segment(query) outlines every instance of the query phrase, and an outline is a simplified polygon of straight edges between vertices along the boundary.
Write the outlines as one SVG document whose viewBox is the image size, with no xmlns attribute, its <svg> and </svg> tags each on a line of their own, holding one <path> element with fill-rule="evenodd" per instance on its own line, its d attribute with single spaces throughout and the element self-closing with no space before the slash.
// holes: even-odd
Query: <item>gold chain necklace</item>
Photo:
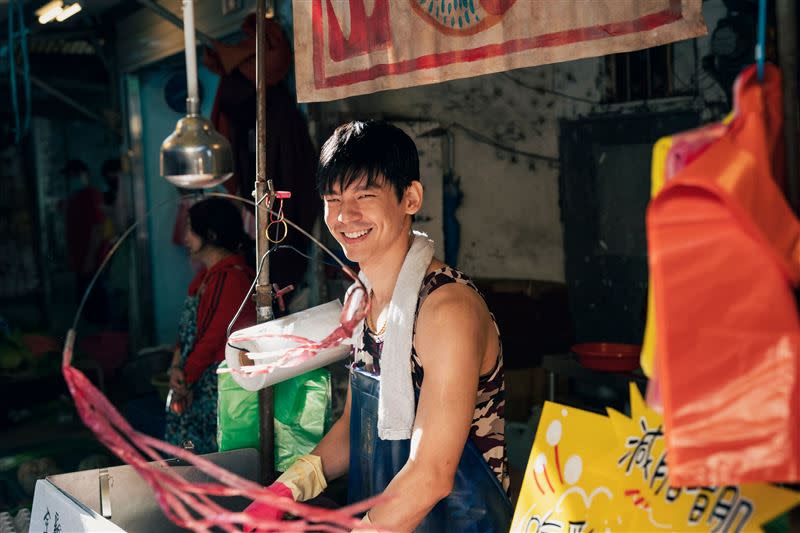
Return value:
<svg viewBox="0 0 800 533">
<path fill-rule="evenodd" d="M 367 314 L 366 318 L 367 326 L 374 335 L 379 337 L 384 334 L 387 326 L 388 320 L 385 321 L 382 328 L 378 332 L 376 325 L 372 323 L 370 314 Z M 374 299 L 374 295 L 373 291 L 370 291 L 370 299 Z"/>
</svg>

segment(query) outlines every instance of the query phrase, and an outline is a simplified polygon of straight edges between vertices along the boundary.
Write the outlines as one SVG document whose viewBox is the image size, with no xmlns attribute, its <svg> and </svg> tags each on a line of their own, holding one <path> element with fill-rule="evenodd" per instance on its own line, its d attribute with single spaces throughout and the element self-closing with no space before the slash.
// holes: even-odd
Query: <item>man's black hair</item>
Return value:
<svg viewBox="0 0 800 533">
<path fill-rule="evenodd" d="M 400 201 L 405 191 L 412 182 L 420 180 L 419 167 L 419 158 L 416 146 L 412 139 L 398 127 L 383 121 L 352 121 L 339 126 L 322 147 L 317 174 L 318 189 L 321 194 L 331 194 L 338 184 L 341 192 L 364 176 L 368 187 L 390 183 Z"/>
</svg>

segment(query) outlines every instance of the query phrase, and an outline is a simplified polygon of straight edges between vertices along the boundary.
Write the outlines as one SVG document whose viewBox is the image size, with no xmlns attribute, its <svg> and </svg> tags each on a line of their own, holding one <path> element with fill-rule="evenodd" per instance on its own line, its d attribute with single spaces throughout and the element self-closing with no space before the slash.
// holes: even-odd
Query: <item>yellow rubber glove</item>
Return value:
<svg viewBox="0 0 800 533">
<path fill-rule="evenodd" d="M 327 486 L 322 467 L 321 458 L 310 454 L 299 457 L 274 483 L 281 483 L 291 490 L 293 499 L 299 502 L 303 502 L 311 499 L 317 496 L 324 491 Z"/>
</svg>

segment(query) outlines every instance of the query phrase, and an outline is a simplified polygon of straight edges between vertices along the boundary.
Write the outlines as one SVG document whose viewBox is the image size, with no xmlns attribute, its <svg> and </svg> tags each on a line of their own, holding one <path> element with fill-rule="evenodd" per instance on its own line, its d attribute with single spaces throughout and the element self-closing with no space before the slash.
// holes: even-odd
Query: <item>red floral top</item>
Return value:
<svg viewBox="0 0 800 533">
<path fill-rule="evenodd" d="M 209 269 L 200 271 L 190 283 L 188 292 L 190 296 L 199 295 L 199 299 L 196 323 L 197 327 L 197 339 L 193 350 L 187 357 L 184 369 L 185 379 L 190 384 L 196 382 L 210 365 L 224 359 L 228 325 L 241 304 L 252 283 L 255 273 L 241 255 L 233 255 L 218 262 Z M 249 301 L 244 306 L 242 312 L 233 327 L 232 332 L 256 323 L 255 306 Z"/>
</svg>

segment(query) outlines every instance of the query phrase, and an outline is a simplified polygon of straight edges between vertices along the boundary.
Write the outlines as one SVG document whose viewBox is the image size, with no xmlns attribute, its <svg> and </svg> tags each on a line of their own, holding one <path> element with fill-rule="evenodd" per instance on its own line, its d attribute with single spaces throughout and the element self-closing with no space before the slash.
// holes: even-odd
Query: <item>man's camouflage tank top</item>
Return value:
<svg viewBox="0 0 800 533">
<path fill-rule="evenodd" d="M 502 345 L 501 343 L 494 369 L 479 378 L 476 404 L 470 431 L 470 436 L 505 490 L 509 490 L 509 480 L 504 430 L 505 426 L 504 410 L 505 404 L 505 392 Z M 438 288 L 451 283 L 463 284 L 480 293 L 472 281 L 464 273 L 449 267 L 445 266 L 428 274 L 423 281 L 416 309 L 414 335 L 416 331 L 416 318 L 426 298 Z M 384 335 L 376 335 L 368 326 L 364 328 L 364 350 L 373 359 L 366 369 L 376 374 L 380 375 L 380 357 L 383 345 Z M 412 342 L 412 377 L 414 385 L 417 389 L 421 388 L 424 376 L 424 370 Z M 493 315 L 491 315 L 493 323 L 497 326 Z"/>
</svg>

